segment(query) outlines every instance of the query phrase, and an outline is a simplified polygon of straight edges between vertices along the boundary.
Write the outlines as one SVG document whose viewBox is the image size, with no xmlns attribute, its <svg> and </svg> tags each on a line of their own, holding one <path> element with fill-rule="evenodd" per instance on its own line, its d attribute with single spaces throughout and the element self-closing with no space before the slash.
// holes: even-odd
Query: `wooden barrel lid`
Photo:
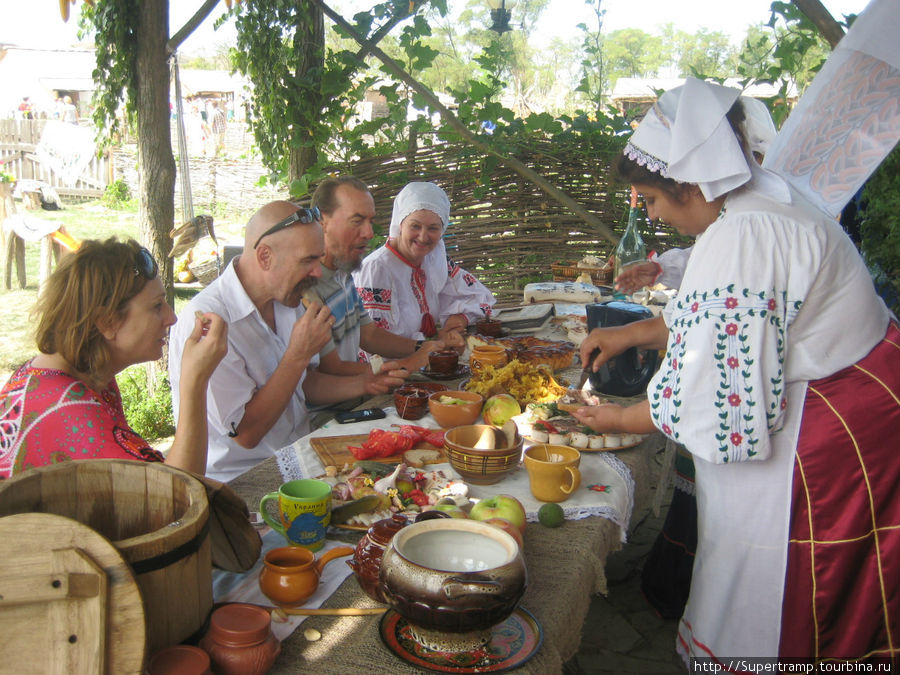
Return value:
<svg viewBox="0 0 900 675">
<path fill-rule="evenodd" d="M 29 561 L 32 572 L 49 566 L 51 557 L 55 552 L 65 549 L 74 549 L 106 574 L 106 592 L 105 635 L 100 636 L 105 647 L 103 671 L 113 673 L 141 673 L 145 654 L 146 629 L 144 610 L 140 590 L 129 566 L 112 543 L 92 529 L 73 519 L 46 513 L 21 513 L 0 518 L 0 541 L 16 543 L 0 547 L 0 566 L 8 576 L 15 569 L 17 561 Z M 17 641 L 15 653 L 4 655 L 4 666 L 11 666 L 10 660 L 20 655 L 27 660 L 27 669 L 36 668 L 42 670 L 37 662 L 41 658 L 53 659 L 68 658 L 65 652 L 70 644 L 77 644 L 77 632 L 65 637 L 51 636 L 43 628 Z M 20 604 L 1 614 L 12 619 L 17 614 L 16 623 L 21 624 L 23 615 L 43 616 L 48 612 L 47 603 Z M 73 612 L 72 620 L 76 626 L 80 616 Z"/>
</svg>

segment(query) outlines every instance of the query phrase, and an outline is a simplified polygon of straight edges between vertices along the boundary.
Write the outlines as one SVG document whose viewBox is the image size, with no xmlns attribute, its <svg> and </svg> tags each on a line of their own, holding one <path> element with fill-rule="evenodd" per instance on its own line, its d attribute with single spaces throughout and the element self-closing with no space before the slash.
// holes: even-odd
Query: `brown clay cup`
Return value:
<svg viewBox="0 0 900 675">
<path fill-rule="evenodd" d="M 544 502 L 563 502 L 580 486 L 581 476 L 579 466 L 581 456 L 579 451 L 567 446 L 543 444 L 538 444 L 527 449 L 524 454 L 524 464 L 529 476 L 530 489 L 535 498 Z"/>
<path fill-rule="evenodd" d="M 455 350 L 449 349 L 431 352 L 428 357 L 429 368 L 432 372 L 440 374 L 454 374 L 458 367 L 459 355 Z"/>
<path fill-rule="evenodd" d="M 428 389 L 414 385 L 404 385 L 394 390 L 394 400 L 397 413 L 402 419 L 411 420 L 418 420 L 425 416 L 428 411 L 428 401 L 429 397 L 433 392 Z"/>
</svg>

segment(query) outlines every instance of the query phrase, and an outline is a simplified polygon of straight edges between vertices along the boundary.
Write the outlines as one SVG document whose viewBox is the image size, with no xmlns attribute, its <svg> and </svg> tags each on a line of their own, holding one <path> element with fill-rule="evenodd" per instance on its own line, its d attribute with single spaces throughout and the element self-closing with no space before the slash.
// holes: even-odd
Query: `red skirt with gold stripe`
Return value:
<svg viewBox="0 0 900 675">
<path fill-rule="evenodd" d="M 896 661 L 900 652 L 900 327 L 891 323 L 884 339 L 861 361 L 826 378 L 809 382 L 794 465 L 792 509 L 779 655 L 820 659 L 884 659 Z"/>
</svg>

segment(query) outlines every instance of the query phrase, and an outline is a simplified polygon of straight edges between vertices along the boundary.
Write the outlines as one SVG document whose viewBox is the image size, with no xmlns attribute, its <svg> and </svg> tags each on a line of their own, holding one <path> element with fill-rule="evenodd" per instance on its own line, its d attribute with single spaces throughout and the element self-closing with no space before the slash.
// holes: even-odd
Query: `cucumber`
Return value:
<svg viewBox="0 0 900 675">
<path fill-rule="evenodd" d="M 363 470 L 364 472 L 381 476 L 387 475 L 391 473 L 396 469 L 396 465 L 379 462 L 372 460 L 357 460 L 354 464 L 354 466 Z"/>
</svg>

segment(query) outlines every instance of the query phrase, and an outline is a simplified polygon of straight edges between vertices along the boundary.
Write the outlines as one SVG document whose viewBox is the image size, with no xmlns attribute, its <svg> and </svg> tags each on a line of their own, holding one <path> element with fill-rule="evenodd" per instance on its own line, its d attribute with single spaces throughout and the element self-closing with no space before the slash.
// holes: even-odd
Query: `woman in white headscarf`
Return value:
<svg viewBox="0 0 900 675">
<path fill-rule="evenodd" d="M 779 177 L 756 164 L 738 130 L 744 113 L 735 90 L 689 78 L 685 85 L 665 93 L 633 134 L 617 169 L 643 196 L 649 215 L 698 238 L 677 294 L 660 318 L 592 332 L 581 347 L 583 359 L 600 350 L 593 367 L 598 368 L 623 343 L 668 348 L 664 363 L 648 387 L 648 400 L 630 407 L 610 405 L 579 409 L 574 416 L 598 431 L 648 432 L 658 429 L 690 450 L 697 470 L 698 544 L 689 599 L 680 623 L 676 648 L 685 657 L 774 657 L 820 659 L 897 658 L 900 635 L 900 465 L 896 451 L 900 416 L 900 330 L 876 294 L 860 255 L 835 220 L 810 205 Z"/>
<path fill-rule="evenodd" d="M 434 183 L 414 182 L 405 186 L 395 198 L 388 240 L 363 260 L 360 270 L 354 273 L 354 279 L 365 307 L 377 325 L 396 334 L 415 339 L 437 338 L 454 345 L 457 341 L 450 334 L 463 332 L 469 324 L 488 314 L 495 301 L 491 292 L 471 274 L 450 260 L 445 249 L 443 237 L 449 223 L 450 203 L 446 193 Z"/>
</svg>

